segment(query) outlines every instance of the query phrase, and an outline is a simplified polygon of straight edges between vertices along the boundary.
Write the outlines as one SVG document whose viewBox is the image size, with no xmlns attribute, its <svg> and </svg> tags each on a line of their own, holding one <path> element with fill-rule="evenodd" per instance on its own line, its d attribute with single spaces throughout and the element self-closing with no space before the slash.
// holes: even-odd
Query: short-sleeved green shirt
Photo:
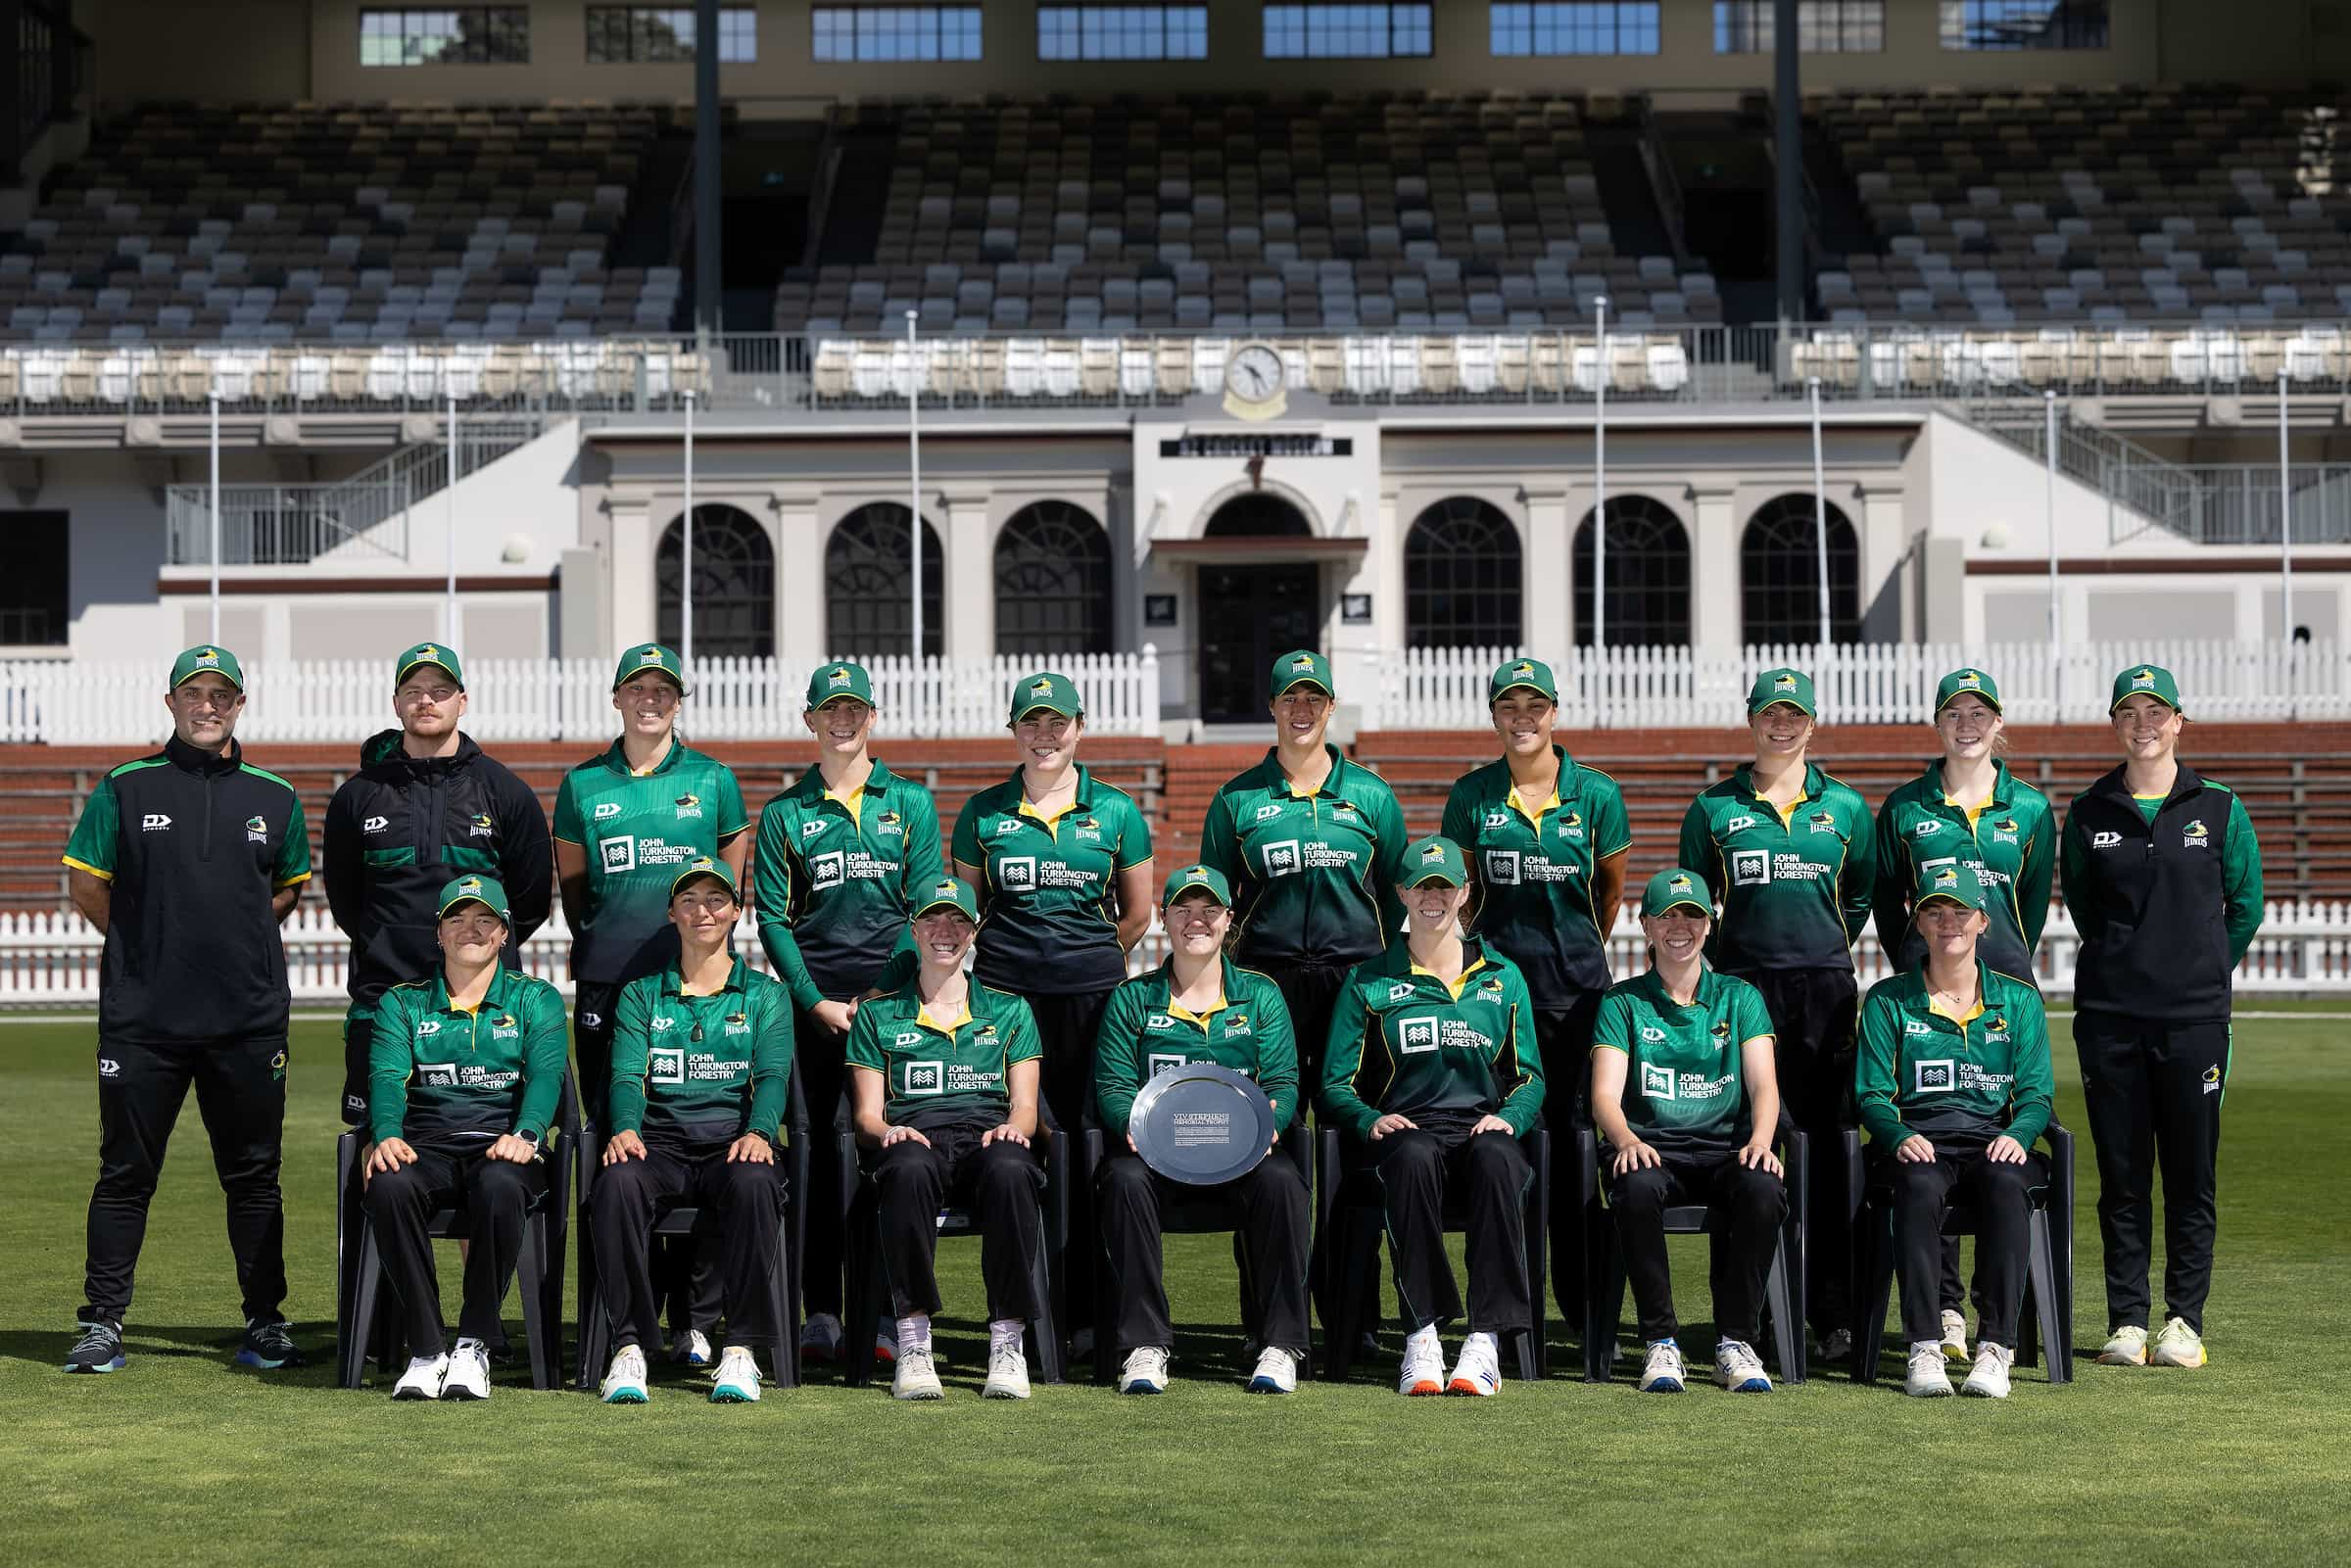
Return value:
<svg viewBox="0 0 2351 1568">
<path fill-rule="evenodd" d="M 1650 1145 L 1668 1153 L 1727 1153 L 1744 1143 L 1750 1131 L 1743 1055 L 1745 1045 L 1775 1033 L 1760 991 L 1745 980 L 1703 969 L 1694 1001 L 1686 1006 L 1672 999 L 1654 970 L 1610 987 L 1603 999 L 1594 1029 L 1593 1047 L 1617 1050 L 1629 1058 L 1621 1107 L 1627 1124 Z"/>
<path fill-rule="evenodd" d="M 739 956 L 722 990 L 709 995 L 686 996 L 678 967 L 635 980 L 623 989 L 615 1009 L 608 1120 L 612 1129 L 690 1145 L 725 1143 L 751 1132 L 781 1143 L 793 1050 L 793 1012 L 782 983 L 749 969 Z"/>
<path fill-rule="evenodd" d="M 1330 771 L 1313 793 L 1295 793 L 1274 752 L 1221 786 L 1205 813 L 1199 858 L 1225 875 L 1234 893 L 1235 951 L 1246 962 L 1274 973 L 1298 964 L 1348 965 L 1378 956 L 1402 925 L 1403 906 L 1394 889 L 1409 837 L 1400 804 L 1383 779 L 1329 746 Z"/>
<path fill-rule="evenodd" d="M 1791 969 L 1851 969 L 1851 945 L 1858 940 L 1869 914 L 1875 879 L 1874 824 L 1863 796 L 1814 764 L 1807 764 L 1802 796 L 1783 814 L 1754 792 L 1751 766 L 1745 764 L 1694 799 L 1685 817 L 1679 840 L 1679 863 L 1703 877 L 1722 911 L 1705 954 L 1709 962 L 1735 974 Z"/>
<path fill-rule="evenodd" d="M 1138 806 L 1125 791 L 1096 780 L 1080 765 L 1072 804 L 1048 816 L 1025 801 L 1021 772 L 968 799 L 958 817 L 951 841 L 954 861 L 980 869 L 984 911 L 976 948 L 975 974 L 990 986 L 1032 994 L 1064 995 L 1110 989 L 1126 978 L 1126 956 L 1117 939 L 1119 874 L 1152 859 L 1150 828 Z"/>
<path fill-rule="evenodd" d="M 1134 1097 L 1153 1075 L 1202 1062 L 1227 1068 L 1251 1077 L 1270 1098 L 1277 1131 L 1287 1129 L 1299 1106 L 1298 1061 L 1289 1014 L 1277 985 L 1270 977 L 1223 959 L 1223 1001 L 1201 1016 L 1172 1003 L 1173 972 L 1169 963 L 1127 981 L 1115 991 L 1104 1013 L 1094 1060 L 1096 1101 L 1105 1130 L 1114 1138 L 1126 1132 Z"/>
<path fill-rule="evenodd" d="M 1595 907 L 1594 875 L 1598 862 L 1628 849 L 1632 839 L 1621 790 L 1609 775 L 1572 761 L 1562 746 L 1553 746 L 1559 773 L 1553 794 L 1543 801 L 1524 801 L 1513 784 L 1507 758 L 1474 770 L 1456 782 L 1444 810 L 1442 832 L 1461 846 L 1477 870 L 1477 893 L 1468 926 L 1519 966 L 1536 1006 L 1563 1007 L 1609 984 L 1605 941 L 1617 912 Z"/>
<path fill-rule="evenodd" d="M 1010 1109 L 1009 1070 L 1013 1065 L 1041 1058 L 1041 1047 L 1029 1005 L 1019 997 L 973 980 L 963 1014 L 950 1031 L 925 1019 L 917 982 L 861 1003 L 845 1044 L 846 1063 L 885 1074 L 885 1120 L 925 1130 L 953 1124 L 1001 1124 Z"/>
<path fill-rule="evenodd" d="M 589 888 L 587 909 L 565 912 L 574 931 L 573 975 L 579 983 L 610 985 L 658 972 L 678 955 L 675 934 L 667 920 L 671 882 L 685 864 L 701 857 L 717 858 L 721 843 L 748 828 L 749 822 L 737 780 L 726 764 L 677 741 L 647 775 L 633 774 L 617 739 L 606 751 L 572 768 L 558 787 L 552 833 L 557 842 L 583 846 L 587 852 Z"/>
</svg>

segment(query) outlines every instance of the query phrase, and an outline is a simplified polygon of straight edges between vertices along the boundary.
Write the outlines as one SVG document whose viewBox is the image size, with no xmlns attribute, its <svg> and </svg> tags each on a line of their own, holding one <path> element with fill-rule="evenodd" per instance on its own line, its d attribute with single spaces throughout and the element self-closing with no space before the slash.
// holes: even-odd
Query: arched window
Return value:
<svg viewBox="0 0 2351 1568">
<path fill-rule="evenodd" d="M 775 651 L 775 553 L 766 530 L 748 514 L 728 504 L 703 504 L 694 508 L 694 657 L 770 657 Z M 656 557 L 657 605 L 656 637 L 675 647 L 682 635 L 681 589 L 683 579 L 684 516 L 672 521 L 661 537 Z"/>
<path fill-rule="evenodd" d="M 1517 530 L 1506 515 L 1487 501 L 1457 496 L 1430 505 L 1412 524 L 1404 547 L 1407 645 L 1414 647 L 1518 647 L 1522 636 L 1523 557 Z"/>
<path fill-rule="evenodd" d="M 1669 507 L 1652 498 L 1636 494 L 1610 498 L 1607 502 L 1608 523 L 1606 552 L 1605 640 L 1607 646 L 1687 646 L 1691 640 L 1691 565 L 1687 532 Z M 1573 542 L 1577 645 L 1588 646 L 1594 641 L 1595 512 L 1587 512 L 1578 527 Z"/>
<path fill-rule="evenodd" d="M 846 656 L 904 654 L 909 650 L 911 634 L 910 508 L 894 502 L 872 502 L 851 512 L 835 527 L 826 545 L 827 646 L 832 653 Z M 943 647 L 941 549 L 936 531 L 926 519 L 923 529 L 924 655 L 937 657 Z"/>
<path fill-rule="evenodd" d="M 1050 499 L 1024 507 L 1005 522 L 994 547 L 996 649 L 999 654 L 1051 656 L 1104 653 L 1112 651 L 1111 550 L 1105 530 L 1088 512 L 1065 502 Z"/>
<path fill-rule="evenodd" d="M 1749 520 L 1741 544 L 1743 633 L 1747 644 L 1786 643 L 1807 645 L 1818 641 L 1819 566 L 1816 547 L 1815 498 L 1807 494 L 1785 494 L 1766 502 Z M 1832 503 L 1826 509 L 1831 638 L 1835 643 L 1858 641 L 1858 556 L 1855 531 L 1846 514 Z"/>
<path fill-rule="evenodd" d="M 1310 536 L 1312 527 L 1297 506 L 1281 496 L 1261 491 L 1252 491 L 1235 496 L 1219 506 L 1204 528 L 1205 537 L 1258 536 L 1286 537 Z"/>
</svg>

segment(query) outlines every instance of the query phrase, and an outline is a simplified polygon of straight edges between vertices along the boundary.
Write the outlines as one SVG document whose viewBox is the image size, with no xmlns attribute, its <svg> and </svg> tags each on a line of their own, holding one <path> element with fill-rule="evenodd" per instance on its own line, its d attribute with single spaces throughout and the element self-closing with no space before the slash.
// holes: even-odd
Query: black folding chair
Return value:
<svg viewBox="0 0 2351 1568">
<path fill-rule="evenodd" d="M 1765 1283 L 1765 1311 L 1782 1384 L 1795 1385 L 1807 1381 L 1808 1355 L 1805 1337 L 1808 1189 L 1808 1138 L 1783 1112 L 1778 1130 L 1780 1155 L 1786 1172 L 1787 1213 L 1776 1241 Z M 1601 1209 L 1603 1144 L 1588 1125 L 1576 1130 L 1580 1193 L 1585 1212 L 1602 1216 L 1588 1228 L 1589 1265 L 1584 1342 L 1586 1382 L 1607 1383 L 1612 1376 L 1627 1275 L 1612 1217 Z M 1667 1235 L 1712 1234 L 1712 1210 L 1703 1204 L 1669 1206 L 1663 1212 Z"/>
<path fill-rule="evenodd" d="M 1333 1238 L 1327 1255 L 1335 1275 L 1324 1308 L 1324 1379 L 1338 1381 L 1349 1375 L 1361 1331 L 1361 1304 L 1375 1298 L 1380 1244 L 1385 1234 L 1384 1202 L 1375 1173 L 1360 1147 L 1334 1127 L 1320 1127 L 1317 1150 L 1318 1231 Z M 1524 1253 L 1521 1283 L 1533 1307 L 1532 1327 L 1505 1335 L 1506 1349 L 1514 1354 L 1518 1379 L 1532 1381 L 1548 1375 L 1547 1254 L 1551 1191 L 1550 1133 L 1540 1122 L 1519 1140 L 1532 1173 L 1523 1202 Z M 1466 1209 L 1457 1190 L 1448 1194 L 1442 1221 L 1449 1232 L 1466 1228 Z"/>
<path fill-rule="evenodd" d="M 2045 1335 L 2049 1384 L 2072 1382 L 2073 1249 L 2075 1188 L 2075 1141 L 2052 1116 L 2040 1140 L 2048 1155 L 2049 1184 L 2033 1192 L 2027 1254 L 2029 1287 L 2020 1306 L 2014 1364 L 2028 1368 L 2038 1363 Z M 1848 1191 L 1858 1212 L 1855 1233 L 1855 1320 L 1852 1378 L 1861 1384 L 1878 1381 L 1883 1335 L 1897 1266 L 1891 1187 L 1866 1164 L 1859 1131 L 1844 1133 Z M 1977 1235 L 1977 1214 L 1965 1204 L 1952 1204 L 1946 1212 L 1942 1234 L 1950 1237 Z"/>
</svg>

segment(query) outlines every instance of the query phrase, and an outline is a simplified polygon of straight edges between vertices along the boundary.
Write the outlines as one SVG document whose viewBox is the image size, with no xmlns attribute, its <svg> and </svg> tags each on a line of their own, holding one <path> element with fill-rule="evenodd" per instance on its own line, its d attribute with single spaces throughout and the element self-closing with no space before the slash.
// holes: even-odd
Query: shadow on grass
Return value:
<svg viewBox="0 0 2351 1568">
<path fill-rule="evenodd" d="M 124 1350 L 129 1371 L 146 1359 L 177 1363 L 216 1362 L 224 1373 L 271 1378 L 305 1386 L 329 1387 L 334 1383 L 333 1324 L 329 1323 L 295 1324 L 295 1338 L 306 1363 L 265 1372 L 237 1365 L 233 1359 L 243 1338 L 240 1330 L 225 1330 L 216 1324 L 198 1326 L 150 1325 L 133 1320 L 124 1330 Z M 30 1330 L 0 1331 L 0 1363 L 17 1363 L 62 1371 L 67 1354 L 81 1332 L 76 1326 L 54 1331 Z"/>
</svg>

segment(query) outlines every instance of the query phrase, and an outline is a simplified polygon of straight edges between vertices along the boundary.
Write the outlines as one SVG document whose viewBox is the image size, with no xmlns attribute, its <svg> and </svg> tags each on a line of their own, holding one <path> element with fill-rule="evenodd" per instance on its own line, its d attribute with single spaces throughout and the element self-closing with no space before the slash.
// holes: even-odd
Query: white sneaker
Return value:
<svg viewBox="0 0 2351 1568">
<path fill-rule="evenodd" d="M 393 1389 L 392 1398 L 403 1401 L 429 1401 L 438 1399 L 450 1368 L 450 1357 L 446 1352 L 430 1357 L 411 1357 L 409 1364 Z"/>
<path fill-rule="evenodd" d="M 1278 1348 L 1268 1347 L 1258 1355 L 1254 1371 L 1246 1386 L 1247 1392 L 1262 1394 L 1287 1394 L 1295 1392 L 1297 1384 L 1297 1357 L 1292 1352 Z"/>
<path fill-rule="evenodd" d="M 1963 1396 L 2003 1400 L 2009 1396 L 2012 1351 L 1986 1341 L 1979 1345 L 1973 1369 L 1959 1390 Z"/>
<path fill-rule="evenodd" d="M 1969 1358 L 1965 1317 L 1961 1312 L 1944 1308 L 1941 1313 L 1942 1349 L 1946 1359 L 1953 1362 L 1966 1362 Z"/>
<path fill-rule="evenodd" d="M 713 1362 L 712 1349 L 708 1338 L 698 1331 L 689 1329 L 672 1336 L 668 1358 L 675 1364 L 696 1367 L 707 1367 Z"/>
<path fill-rule="evenodd" d="M 1473 1332 L 1466 1337 L 1460 1356 L 1447 1383 L 1447 1394 L 1493 1398 L 1501 1388 L 1496 1338 L 1491 1333 Z"/>
<path fill-rule="evenodd" d="M 2180 1368 L 2197 1368 L 2206 1364 L 2207 1354 L 2200 1334 L 2179 1316 L 2169 1317 L 2156 1336 L 2153 1349 L 2148 1358 L 2150 1365 Z"/>
<path fill-rule="evenodd" d="M 612 1404 L 645 1403 L 648 1401 L 648 1368 L 644 1353 L 638 1346 L 630 1345 L 619 1349 L 612 1357 L 607 1373 L 600 1386 L 600 1397 L 602 1402 Z"/>
<path fill-rule="evenodd" d="M 1153 1395 L 1164 1393 L 1167 1385 L 1170 1354 L 1166 1349 L 1158 1347 L 1141 1347 L 1130 1351 L 1125 1359 L 1119 1376 L 1118 1387 L 1121 1394 L 1139 1395 Z"/>
<path fill-rule="evenodd" d="M 1910 1344 L 1905 1391 L 1908 1396 L 1926 1398 L 1949 1397 L 1953 1392 L 1940 1340 L 1921 1340 Z"/>
<path fill-rule="evenodd" d="M 926 1348 L 900 1351 L 892 1346 L 895 1361 L 891 1390 L 893 1399 L 908 1401 L 934 1401 L 943 1399 L 943 1388 L 936 1374 L 932 1351 Z"/>
<path fill-rule="evenodd" d="M 753 1354 L 746 1347 L 731 1346 L 724 1349 L 709 1398 L 711 1402 L 756 1402 L 760 1398 L 760 1376 Z"/>
<path fill-rule="evenodd" d="M 1685 1391 L 1686 1374 L 1683 1359 L 1677 1344 L 1671 1341 L 1660 1341 L 1650 1345 L 1645 1367 L 1638 1384 L 1640 1392 L 1677 1394 Z"/>
<path fill-rule="evenodd" d="M 441 1400 L 485 1401 L 490 1397 L 489 1373 L 490 1363 L 486 1346 L 479 1339 L 459 1338 L 451 1355 L 447 1375 L 440 1392 Z"/>
<path fill-rule="evenodd" d="M 2138 1325 L 2126 1325 L 2115 1330 L 2096 1357 L 2097 1364 L 2142 1366 L 2147 1362 L 2147 1330 Z"/>
<path fill-rule="evenodd" d="M 1404 1348 L 1398 1383 L 1399 1393 L 1409 1396 L 1434 1396 L 1443 1393 L 1445 1372 L 1440 1340 L 1432 1329 L 1409 1335 Z"/>
<path fill-rule="evenodd" d="M 1023 1345 L 1017 1338 L 990 1344 L 988 1374 L 982 1391 L 982 1398 L 995 1400 L 1028 1400 L 1032 1390 Z"/>
<path fill-rule="evenodd" d="M 1714 1381 L 1722 1388 L 1733 1393 L 1771 1393 L 1773 1388 L 1765 1367 L 1751 1345 L 1741 1341 L 1725 1340 L 1718 1343 L 1715 1355 Z"/>
<path fill-rule="evenodd" d="M 844 1333 L 840 1319 L 832 1313 L 817 1313 L 811 1315 L 802 1326 L 799 1338 L 800 1352 L 803 1357 L 832 1361 L 840 1360 Z"/>
</svg>

